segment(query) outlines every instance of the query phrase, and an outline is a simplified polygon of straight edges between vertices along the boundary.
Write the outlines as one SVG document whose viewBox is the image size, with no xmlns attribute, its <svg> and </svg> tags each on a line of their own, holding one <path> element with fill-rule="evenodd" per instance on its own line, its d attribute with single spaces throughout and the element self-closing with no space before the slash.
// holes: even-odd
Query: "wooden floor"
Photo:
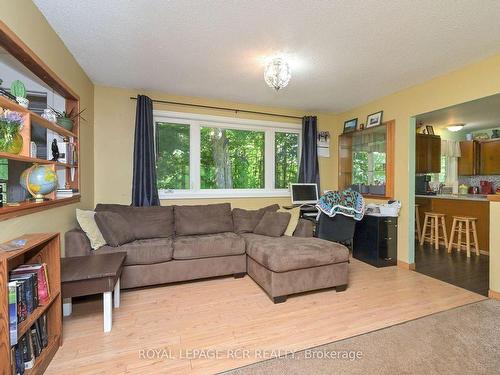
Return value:
<svg viewBox="0 0 500 375">
<path fill-rule="evenodd" d="M 486 296 L 488 295 L 489 285 L 489 257 L 485 255 L 476 256 L 473 254 L 468 259 L 465 251 L 448 253 L 446 248 L 442 247 L 438 250 L 427 244 L 422 247 L 415 245 L 415 255 L 416 271 L 437 279 Z"/>
<path fill-rule="evenodd" d="M 97 299 L 74 305 L 73 316 L 64 319 L 64 336 L 63 344 L 48 369 L 46 374 L 107 374 L 211 374 L 263 360 L 267 356 L 308 348 L 378 329 L 484 299 L 482 296 L 412 271 L 391 267 L 378 269 L 353 259 L 350 268 L 349 288 L 343 294 L 330 290 L 291 297 L 286 303 L 274 305 L 259 287 L 247 276 L 243 279 L 223 278 L 122 292 L 121 308 L 114 310 L 112 331 L 106 335 L 102 331 L 102 302 Z M 192 349 L 218 350 L 219 358 L 188 358 Z M 155 348 L 160 355 L 145 360 L 140 354 L 151 355 Z M 204 351 L 204 355 L 215 355 L 215 351 Z"/>
</svg>

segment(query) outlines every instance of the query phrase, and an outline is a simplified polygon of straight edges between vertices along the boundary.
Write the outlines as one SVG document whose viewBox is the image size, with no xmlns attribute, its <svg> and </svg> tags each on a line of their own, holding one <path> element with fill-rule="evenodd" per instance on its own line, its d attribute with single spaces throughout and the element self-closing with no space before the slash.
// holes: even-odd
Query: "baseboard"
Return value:
<svg viewBox="0 0 500 375">
<path fill-rule="evenodd" d="M 500 292 L 494 291 L 490 289 L 488 293 L 488 297 L 492 299 L 500 300 Z"/>
<path fill-rule="evenodd" d="M 404 269 L 411 270 L 415 270 L 415 263 L 412 263 L 410 264 L 400 260 L 397 260 L 397 266 Z"/>
</svg>

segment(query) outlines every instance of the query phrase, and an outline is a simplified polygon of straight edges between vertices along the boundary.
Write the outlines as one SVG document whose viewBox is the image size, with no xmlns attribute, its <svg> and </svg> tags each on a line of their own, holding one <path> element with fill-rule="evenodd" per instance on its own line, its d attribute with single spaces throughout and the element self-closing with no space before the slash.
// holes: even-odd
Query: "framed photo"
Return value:
<svg viewBox="0 0 500 375">
<path fill-rule="evenodd" d="M 428 125 L 426 127 L 427 134 L 430 135 L 435 135 L 433 127 L 434 126 Z"/>
<path fill-rule="evenodd" d="M 366 128 L 374 127 L 379 125 L 382 123 L 383 111 L 379 111 L 379 112 L 374 113 L 367 116 L 367 119 L 365 127 Z"/>
<path fill-rule="evenodd" d="M 353 118 L 355 119 L 348 120 L 344 122 L 344 126 L 343 133 L 347 133 L 355 131 L 357 128 L 357 126 L 358 118 Z"/>
</svg>

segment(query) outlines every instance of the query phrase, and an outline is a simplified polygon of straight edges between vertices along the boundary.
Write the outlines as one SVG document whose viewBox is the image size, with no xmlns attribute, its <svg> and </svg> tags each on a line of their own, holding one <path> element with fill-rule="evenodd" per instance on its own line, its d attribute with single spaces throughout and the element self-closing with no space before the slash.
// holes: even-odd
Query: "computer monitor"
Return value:
<svg viewBox="0 0 500 375">
<path fill-rule="evenodd" d="M 292 204 L 316 204 L 318 201 L 318 189 L 316 183 L 290 183 L 291 196 Z"/>
</svg>

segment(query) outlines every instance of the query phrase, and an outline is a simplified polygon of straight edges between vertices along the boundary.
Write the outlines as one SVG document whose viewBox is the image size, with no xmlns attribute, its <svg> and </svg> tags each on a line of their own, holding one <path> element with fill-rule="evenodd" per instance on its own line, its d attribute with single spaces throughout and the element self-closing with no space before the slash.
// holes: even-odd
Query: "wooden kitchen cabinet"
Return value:
<svg viewBox="0 0 500 375">
<path fill-rule="evenodd" d="M 500 139 L 493 139 L 491 140 L 485 140 L 480 143 L 480 175 L 500 175 Z"/>
<path fill-rule="evenodd" d="M 435 135 L 417 134 L 416 139 L 416 173 L 440 173 L 441 169 L 441 138 Z"/>
<path fill-rule="evenodd" d="M 476 141 L 460 141 L 461 156 L 458 160 L 458 176 L 472 176 L 478 174 L 479 168 L 478 169 L 479 161 L 479 143 Z"/>
</svg>

